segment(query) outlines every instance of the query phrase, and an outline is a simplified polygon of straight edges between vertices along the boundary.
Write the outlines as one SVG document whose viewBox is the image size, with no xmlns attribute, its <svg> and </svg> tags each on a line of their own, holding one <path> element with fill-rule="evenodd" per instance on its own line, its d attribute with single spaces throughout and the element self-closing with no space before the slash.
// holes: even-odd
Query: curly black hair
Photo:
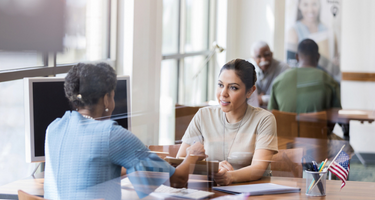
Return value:
<svg viewBox="0 0 375 200">
<path fill-rule="evenodd" d="M 81 108 L 87 106 L 89 107 L 98 103 L 98 100 L 106 94 L 110 92 L 115 89 L 117 81 L 116 73 L 112 67 L 106 63 L 90 64 L 79 63 L 70 69 L 65 79 L 64 87 L 65 95 L 69 100 L 74 108 Z"/>
<path fill-rule="evenodd" d="M 254 65 L 247 61 L 242 59 L 233 59 L 224 65 L 221 69 L 219 75 L 219 77 L 223 70 L 235 70 L 236 75 L 238 76 L 245 85 L 247 90 L 251 89 L 255 84 L 257 80 L 257 78 Z"/>
</svg>

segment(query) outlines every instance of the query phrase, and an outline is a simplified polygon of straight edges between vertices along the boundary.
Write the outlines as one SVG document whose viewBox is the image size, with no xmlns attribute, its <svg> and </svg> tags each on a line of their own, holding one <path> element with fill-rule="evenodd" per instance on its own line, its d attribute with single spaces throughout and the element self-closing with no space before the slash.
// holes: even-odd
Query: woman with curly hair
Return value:
<svg viewBox="0 0 375 200">
<path fill-rule="evenodd" d="M 179 187 L 185 186 L 188 179 L 189 166 L 193 164 L 204 156 L 204 149 L 201 143 L 196 143 L 188 149 L 189 153 L 182 164 L 175 169 L 155 154 L 151 153 L 141 141 L 129 131 L 120 126 L 116 122 L 109 119 L 115 107 L 114 92 L 117 80 L 115 71 L 107 63 L 91 64 L 85 64 L 79 63 L 71 69 L 65 79 L 65 93 L 75 110 L 66 112 L 62 118 L 57 118 L 47 127 L 45 146 L 46 164 L 44 190 L 46 199 L 121 199 L 121 186 L 120 182 L 121 168 L 124 167 L 128 176 L 140 198 L 146 196 L 169 179 L 172 186 Z"/>
</svg>

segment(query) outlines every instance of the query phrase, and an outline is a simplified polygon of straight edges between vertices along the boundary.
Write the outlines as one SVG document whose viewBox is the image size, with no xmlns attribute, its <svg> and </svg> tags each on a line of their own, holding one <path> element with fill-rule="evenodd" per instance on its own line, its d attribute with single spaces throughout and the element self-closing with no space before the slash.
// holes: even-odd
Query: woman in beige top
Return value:
<svg viewBox="0 0 375 200">
<path fill-rule="evenodd" d="M 220 106 L 215 106 L 202 108 L 198 111 L 189 125 L 182 140 L 183 142 L 178 152 L 177 156 L 182 157 L 186 156 L 186 149 L 195 142 L 199 142 L 203 143 L 208 156 L 207 160 L 212 161 L 220 161 L 219 167 L 219 171 L 214 177 L 215 181 L 220 185 L 228 185 L 234 182 L 242 182 L 254 180 L 261 178 L 268 166 L 273 154 L 277 152 L 277 146 L 276 123 L 274 116 L 269 112 L 261 108 L 256 108 L 247 104 L 247 100 L 255 90 L 256 75 L 254 65 L 244 60 L 236 59 L 229 62 L 222 67 L 219 75 L 216 95 Z"/>
</svg>

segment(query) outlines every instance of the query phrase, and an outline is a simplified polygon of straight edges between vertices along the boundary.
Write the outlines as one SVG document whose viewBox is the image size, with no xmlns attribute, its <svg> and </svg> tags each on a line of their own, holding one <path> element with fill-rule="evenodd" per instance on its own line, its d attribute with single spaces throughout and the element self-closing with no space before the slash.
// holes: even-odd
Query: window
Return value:
<svg viewBox="0 0 375 200">
<path fill-rule="evenodd" d="M 67 1 L 66 12 L 66 33 L 63 41 L 64 45 L 64 51 L 57 54 L 57 64 L 63 64 L 80 62 L 85 61 L 95 61 L 109 59 L 109 33 L 110 29 L 105 28 L 109 26 L 109 1 L 105 0 L 96 0 L 94 1 Z"/>
<path fill-rule="evenodd" d="M 111 47 L 110 44 L 116 44 L 115 37 L 108 37 L 111 33 L 116 32 L 116 7 L 110 5 L 118 1 L 114 0 L 108 1 L 106 0 L 66 0 L 66 22 L 65 36 L 63 41 L 64 51 L 59 53 L 49 52 L 48 53 L 27 51 L 18 52 L 0 51 L 0 64 L 0 126 L 0 185 L 30 176 L 36 164 L 25 163 L 25 142 L 23 81 L 23 77 L 54 76 L 64 77 L 69 69 L 78 62 L 106 62 L 113 66 L 115 62 L 114 52 L 110 52 Z"/>
<path fill-rule="evenodd" d="M 17 69 L 35 66 L 42 66 L 44 65 L 43 60 L 43 56 L 41 53 L 35 52 L 26 51 L 24 52 L 18 52 L 0 51 L 0 63 L 1 63 L 0 67 L 0 71 L 5 70 Z"/>
<path fill-rule="evenodd" d="M 160 119 L 159 134 L 160 132 L 159 144 L 174 144 L 174 130 L 175 104 L 194 105 L 201 104 L 209 100 L 208 82 L 210 74 L 210 59 L 213 52 L 209 48 L 213 40 L 210 36 L 213 31 L 211 27 L 213 19 L 210 14 L 213 10 L 213 0 L 163 0 L 163 36 L 162 49 L 163 59 L 161 67 Z"/>
</svg>

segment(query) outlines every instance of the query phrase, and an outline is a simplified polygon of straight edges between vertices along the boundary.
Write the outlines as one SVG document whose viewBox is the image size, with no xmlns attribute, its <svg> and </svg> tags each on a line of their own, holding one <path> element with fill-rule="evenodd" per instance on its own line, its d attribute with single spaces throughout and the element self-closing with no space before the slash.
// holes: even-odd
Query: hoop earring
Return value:
<svg viewBox="0 0 375 200">
<path fill-rule="evenodd" d="M 110 110 L 107 108 L 106 107 L 105 112 L 108 112 Z"/>
</svg>

